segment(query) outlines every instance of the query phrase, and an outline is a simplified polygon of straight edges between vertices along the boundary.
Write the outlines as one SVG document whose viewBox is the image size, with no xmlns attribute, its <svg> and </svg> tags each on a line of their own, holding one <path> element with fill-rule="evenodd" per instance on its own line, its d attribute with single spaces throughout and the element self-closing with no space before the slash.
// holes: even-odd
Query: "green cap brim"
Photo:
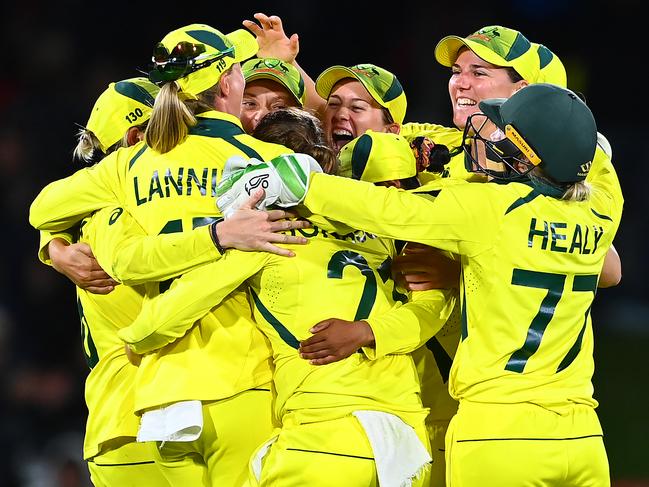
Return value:
<svg viewBox="0 0 649 487">
<path fill-rule="evenodd" d="M 457 59 L 459 50 L 464 46 L 469 49 L 482 59 L 496 66 L 505 67 L 512 67 L 513 63 L 506 60 L 488 48 L 480 44 L 458 36 L 447 36 L 438 42 L 434 52 L 436 60 L 441 64 L 448 67 L 453 66 Z"/>
<path fill-rule="evenodd" d="M 405 94 L 401 91 L 401 96 L 384 103 L 381 96 L 377 93 L 372 85 L 368 83 L 366 79 L 359 75 L 354 71 L 344 66 L 334 66 L 325 70 L 317 79 L 315 85 L 318 95 L 327 100 L 331 94 L 334 86 L 340 81 L 344 79 L 353 79 L 359 81 L 366 89 L 374 101 L 390 112 L 395 122 L 401 124 L 405 116 Z M 395 102 L 403 96 L 403 102 L 400 104 Z"/>
<path fill-rule="evenodd" d="M 336 83 L 344 79 L 353 79 L 359 81 L 366 89 L 374 100 L 382 107 L 389 109 L 388 104 L 382 101 L 381 97 L 365 79 L 349 68 L 342 66 L 334 66 L 324 71 L 318 78 L 316 81 L 316 90 L 319 95 L 326 100 L 328 99 Z"/>
<path fill-rule="evenodd" d="M 268 79 L 279 83 L 287 89 L 287 90 L 297 102 L 300 108 L 303 108 L 304 106 L 306 96 L 306 92 L 307 91 L 303 90 L 301 98 L 298 93 L 295 93 L 292 89 L 281 76 L 278 76 L 270 72 L 262 72 L 260 73 L 256 73 L 247 77 L 246 78 L 246 83 L 262 79 Z"/>
<path fill-rule="evenodd" d="M 319 96 L 325 99 L 328 99 L 335 84 L 339 82 L 340 80 L 348 78 L 357 80 L 363 84 L 367 90 L 367 86 L 361 78 L 352 70 L 344 66 L 334 66 L 325 70 L 316 80 L 316 90 Z M 370 91 L 370 93 L 377 103 L 380 103 L 380 100 L 377 100 L 378 96 Z"/>
</svg>

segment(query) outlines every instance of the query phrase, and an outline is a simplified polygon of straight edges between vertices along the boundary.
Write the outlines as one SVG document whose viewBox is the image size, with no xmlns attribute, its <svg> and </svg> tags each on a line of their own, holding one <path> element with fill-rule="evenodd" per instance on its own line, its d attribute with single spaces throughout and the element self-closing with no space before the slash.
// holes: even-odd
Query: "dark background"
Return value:
<svg viewBox="0 0 649 487">
<path fill-rule="evenodd" d="M 76 123 L 84 124 L 94 101 L 110 82 L 138 75 L 136 68 L 146 66 L 153 45 L 172 29 L 194 22 L 207 23 L 226 33 L 232 31 L 258 11 L 282 16 L 287 34 L 300 33 L 301 51 L 297 61 L 314 77 L 330 65 L 369 62 L 388 68 L 399 77 L 409 98 L 406 120 L 452 124 L 447 88 L 449 70 L 435 63 L 432 52 L 437 41 L 447 34 L 467 35 L 485 25 L 500 24 L 520 30 L 531 40 L 544 44 L 560 56 L 567 69 L 569 87 L 584 93 L 602 132 L 609 138 L 625 197 L 625 213 L 615 244 L 623 261 L 623 281 L 618 287 L 599 291 L 593 310 L 596 345 L 595 395 L 604 430 L 614 486 L 649 486 L 647 354 L 649 343 L 646 238 L 648 227 L 643 192 L 648 176 L 645 63 L 643 51 L 646 17 L 639 1 L 621 0 L 606 3 L 571 1 L 400 2 L 385 6 L 367 2 L 177 2 L 99 3 L 76 1 L 45 2 L 24 0 L 2 6 L 0 27 L 0 191 L 2 199 L 3 257 L 1 262 L 0 327 L 0 486 L 86 486 L 87 476 L 80 454 L 86 410 L 83 400 L 83 381 L 87 372 L 83 358 L 72 283 L 37 261 L 38 233 L 28 225 L 28 206 L 44 184 L 72 173 L 80 165 L 70 162 Z"/>
</svg>

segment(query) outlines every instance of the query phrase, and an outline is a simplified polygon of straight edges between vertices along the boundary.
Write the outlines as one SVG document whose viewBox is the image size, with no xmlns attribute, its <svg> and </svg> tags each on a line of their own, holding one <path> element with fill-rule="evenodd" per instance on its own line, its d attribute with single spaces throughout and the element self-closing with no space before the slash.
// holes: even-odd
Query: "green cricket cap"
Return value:
<svg viewBox="0 0 649 487">
<path fill-rule="evenodd" d="M 345 78 L 355 79 L 362 83 L 372 97 L 378 104 L 387 109 L 395 123 L 402 124 L 405 117 L 407 106 L 406 96 L 401 84 L 395 75 L 387 70 L 372 64 L 359 64 L 349 67 L 335 65 L 322 72 L 316 81 L 316 91 L 323 99 L 328 99 L 336 83 Z"/>
<path fill-rule="evenodd" d="M 469 49 L 482 59 L 496 66 L 513 68 L 524 79 L 530 83 L 537 82 L 540 69 L 537 53 L 532 47 L 532 43 L 518 31 L 498 25 L 485 27 L 464 38 L 456 35 L 447 36 L 440 40 L 435 48 L 435 58 L 441 64 L 448 67 L 452 67 L 458 56 L 459 51 L 463 46 Z"/>
<path fill-rule="evenodd" d="M 566 88 L 567 86 L 567 76 L 565 68 L 559 57 L 548 48 L 542 44 L 532 43 L 532 48 L 535 49 L 538 57 L 540 70 L 538 78 L 535 82 L 542 83 L 548 83 L 557 85 Z"/>
<path fill-rule="evenodd" d="M 253 58 L 242 64 L 242 72 L 247 83 L 259 79 L 268 79 L 277 82 L 287 89 L 291 95 L 295 98 L 301 108 L 304 106 L 306 96 L 304 80 L 300 72 L 292 65 L 275 58 Z"/>
<path fill-rule="evenodd" d="M 340 167 L 337 175 L 374 183 L 410 178 L 417 174 L 415 157 L 409 143 L 404 137 L 397 134 L 371 131 L 370 129 L 366 133 L 352 140 L 341 149 L 339 156 Z"/>
</svg>

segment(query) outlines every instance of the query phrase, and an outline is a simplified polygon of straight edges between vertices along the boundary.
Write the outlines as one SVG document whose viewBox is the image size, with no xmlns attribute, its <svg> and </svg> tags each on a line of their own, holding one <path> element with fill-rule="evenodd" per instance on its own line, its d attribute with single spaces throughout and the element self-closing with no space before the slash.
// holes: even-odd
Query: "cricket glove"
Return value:
<svg viewBox="0 0 649 487">
<path fill-rule="evenodd" d="M 227 161 L 222 178 L 216 189 L 217 206 L 226 219 L 245 203 L 256 189 L 263 188 L 265 192 L 264 198 L 255 206 L 259 209 L 265 209 L 273 204 L 282 207 L 295 206 L 303 201 L 308 190 L 311 172 L 322 172 L 320 165 L 309 155 L 296 153 L 279 156 L 267 162 L 262 162 L 255 159 L 249 160 L 246 166 L 240 157 L 231 158 Z"/>
</svg>

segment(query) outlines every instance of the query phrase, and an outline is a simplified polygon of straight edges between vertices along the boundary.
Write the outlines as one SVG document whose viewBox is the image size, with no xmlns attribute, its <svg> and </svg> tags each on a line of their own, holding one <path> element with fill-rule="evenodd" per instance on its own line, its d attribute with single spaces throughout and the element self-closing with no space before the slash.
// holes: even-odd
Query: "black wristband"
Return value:
<svg viewBox="0 0 649 487">
<path fill-rule="evenodd" d="M 213 242 L 213 243 L 220 254 L 222 255 L 225 253 L 225 249 L 221 246 L 217 233 L 217 229 L 216 228 L 217 224 L 224 220 L 222 218 L 210 224 L 210 235 Z"/>
</svg>

